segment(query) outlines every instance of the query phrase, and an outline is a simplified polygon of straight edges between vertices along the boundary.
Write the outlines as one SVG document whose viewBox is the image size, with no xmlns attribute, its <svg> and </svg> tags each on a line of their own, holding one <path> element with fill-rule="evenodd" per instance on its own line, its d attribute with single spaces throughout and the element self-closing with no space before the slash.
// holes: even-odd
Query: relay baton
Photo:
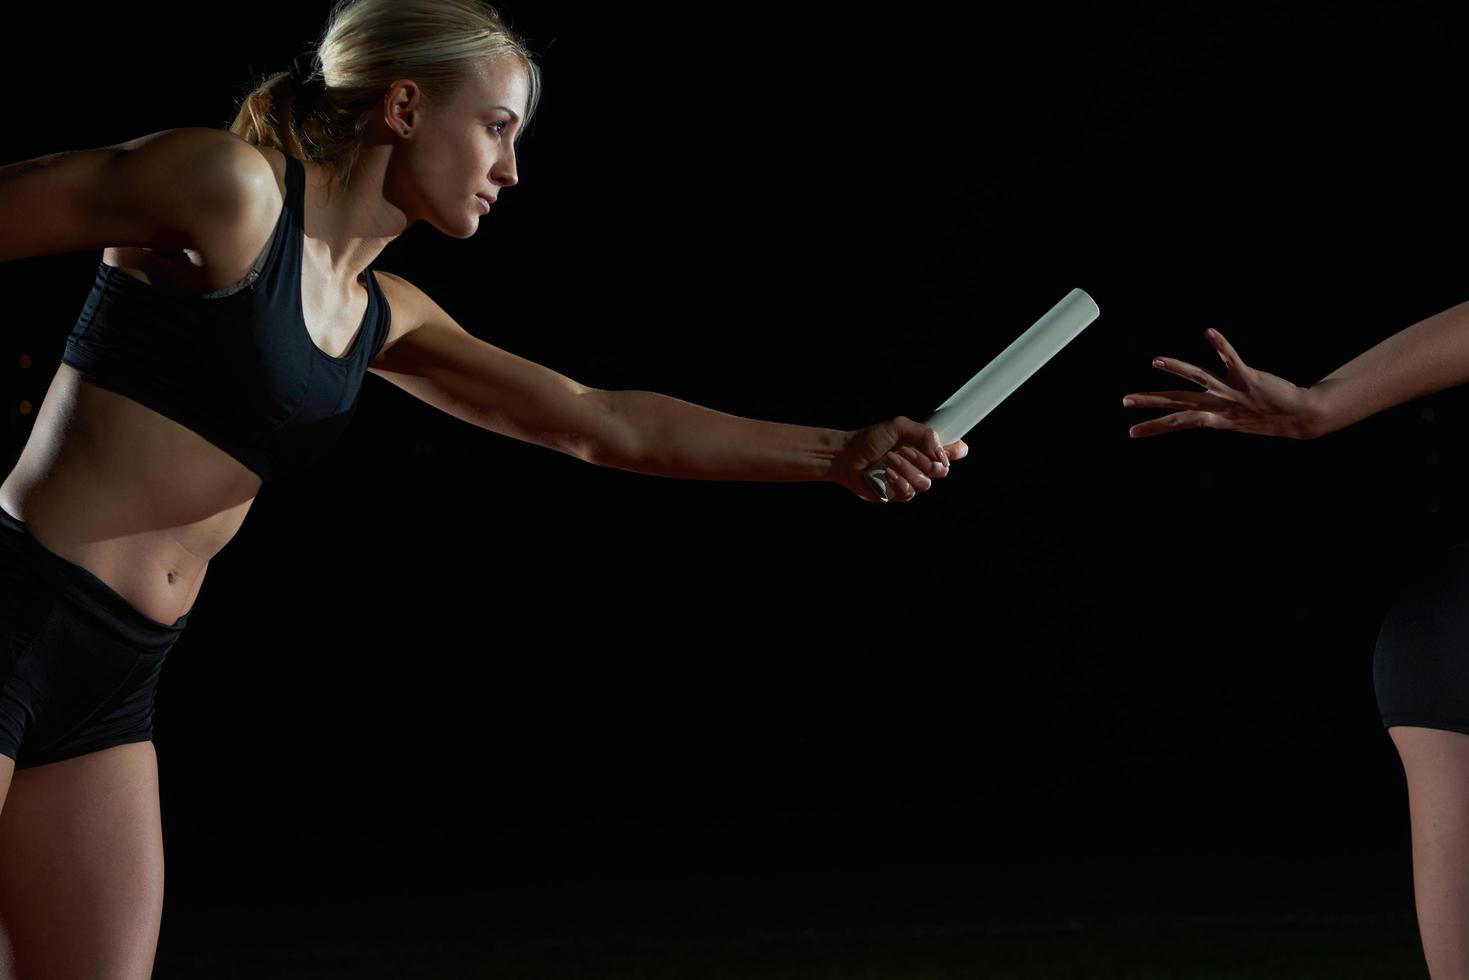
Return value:
<svg viewBox="0 0 1469 980">
<path fill-rule="evenodd" d="M 947 445 L 961 438 L 1099 316 L 1099 307 L 1083 289 L 1075 288 L 960 388 L 931 415 L 925 424 L 936 430 L 941 445 Z M 863 471 L 866 482 L 883 501 L 889 501 L 885 464 L 878 463 Z"/>
</svg>

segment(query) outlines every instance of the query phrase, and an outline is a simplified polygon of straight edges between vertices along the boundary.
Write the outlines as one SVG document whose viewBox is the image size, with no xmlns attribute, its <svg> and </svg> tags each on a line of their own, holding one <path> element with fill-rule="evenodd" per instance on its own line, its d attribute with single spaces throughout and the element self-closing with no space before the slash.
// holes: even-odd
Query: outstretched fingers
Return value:
<svg viewBox="0 0 1469 980">
<path fill-rule="evenodd" d="M 1213 427 L 1211 423 L 1217 417 L 1212 413 L 1201 411 L 1183 411 L 1133 425 L 1129 430 L 1129 435 L 1134 438 L 1141 438 L 1169 432 L 1197 428 Z"/>
<path fill-rule="evenodd" d="M 1227 406 L 1227 401 L 1207 392 L 1169 391 L 1158 392 L 1133 393 L 1124 397 L 1123 403 L 1125 407 L 1162 408 L 1208 410 L 1217 410 Z"/>
<path fill-rule="evenodd" d="M 1224 381 L 1216 375 L 1204 369 L 1177 359 L 1160 357 L 1153 360 L 1153 366 L 1196 383 L 1210 392 L 1217 394 L 1226 389 Z"/>
<path fill-rule="evenodd" d="M 1205 391 L 1177 391 L 1134 393 L 1124 396 L 1123 405 L 1130 407 L 1180 409 L 1172 414 L 1131 426 L 1128 433 L 1134 437 L 1144 437 L 1177 430 L 1203 427 L 1222 428 L 1232 427 L 1231 417 L 1237 410 L 1242 393 L 1251 389 L 1254 376 L 1233 347 L 1219 331 L 1210 328 L 1204 333 L 1226 366 L 1226 375 L 1221 376 L 1195 365 L 1174 358 L 1160 357 L 1154 359 L 1153 366 L 1200 385 Z M 1232 376 L 1238 387 L 1229 382 Z"/>
<path fill-rule="evenodd" d="M 1232 346 L 1223 335 L 1213 328 L 1209 328 L 1206 332 L 1206 336 L 1213 343 L 1225 364 L 1232 372 L 1244 372 L 1247 368 L 1243 361 Z"/>
</svg>

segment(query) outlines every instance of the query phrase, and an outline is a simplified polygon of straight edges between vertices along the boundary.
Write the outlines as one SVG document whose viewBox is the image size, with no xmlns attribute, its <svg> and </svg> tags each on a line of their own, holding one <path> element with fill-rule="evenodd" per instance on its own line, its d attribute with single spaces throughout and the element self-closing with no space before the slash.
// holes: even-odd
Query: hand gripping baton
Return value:
<svg viewBox="0 0 1469 980">
<path fill-rule="evenodd" d="M 947 445 L 962 437 L 1100 315 L 1099 307 L 1083 289 L 1075 288 L 959 389 L 933 413 L 926 423 L 937 431 L 940 444 Z M 864 471 L 866 482 L 883 501 L 889 501 L 885 464 L 878 463 Z"/>
</svg>

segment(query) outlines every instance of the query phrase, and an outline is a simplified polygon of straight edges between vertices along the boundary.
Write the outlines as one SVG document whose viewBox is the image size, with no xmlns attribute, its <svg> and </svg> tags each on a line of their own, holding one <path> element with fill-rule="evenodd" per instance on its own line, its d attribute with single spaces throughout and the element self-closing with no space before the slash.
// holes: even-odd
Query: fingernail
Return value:
<svg viewBox="0 0 1469 980">
<path fill-rule="evenodd" d="M 1163 366 L 1163 358 L 1155 358 L 1152 363 L 1154 367 L 1159 367 Z"/>
</svg>

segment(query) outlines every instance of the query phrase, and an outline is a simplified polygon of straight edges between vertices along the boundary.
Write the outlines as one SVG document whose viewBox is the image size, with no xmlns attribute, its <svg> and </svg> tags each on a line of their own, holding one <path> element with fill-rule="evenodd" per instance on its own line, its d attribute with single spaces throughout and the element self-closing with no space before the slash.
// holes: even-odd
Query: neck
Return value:
<svg viewBox="0 0 1469 980">
<path fill-rule="evenodd" d="M 311 253 L 313 262 L 327 269 L 332 279 L 345 283 L 354 283 L 390 242 L 405 230 L 408 223 L 406 215 L 383 196 L 382 164 L 363 155 L 354 168 L 351 181 L 344 187 L 333 178 L 328 168 L 321 164 L 304 160 L 305 182 L 303 214 L 306 247 Z"/>
</svg>

